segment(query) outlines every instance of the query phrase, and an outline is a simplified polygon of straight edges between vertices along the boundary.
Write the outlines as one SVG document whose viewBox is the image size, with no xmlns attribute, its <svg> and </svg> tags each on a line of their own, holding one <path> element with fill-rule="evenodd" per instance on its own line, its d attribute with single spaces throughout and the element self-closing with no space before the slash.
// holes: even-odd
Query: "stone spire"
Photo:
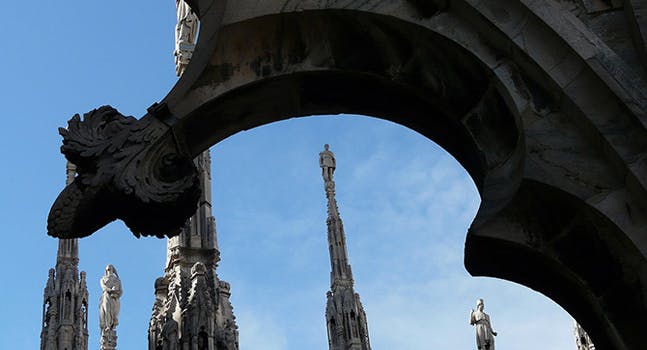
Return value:
<svg viewBox="0 0 647 350">
<path fill-rule="evenodd" d="M 44 290 L 43 319 L 41 334 L 41 350 L 88 350 L 88 330 L 87 326 L 88 304 L 88 294 L 85 272 L 78 273 L 78 239 L 59 239 L 57 252 L 56 267 L 49 270 L 49 276 Z M 67 185 L 73 181 L 75 174 L 75 165 L 67 162 Z"/>
<path fill-rule="evenodd" d="M 207 150 L 196 159 L 196 164 L 199 168 L 203 185 L 203 194 L 197 211 L 186 224 L 179 235 L 168 240 L 165 276 L 155 281 L 155 300 L 149 328 L 149 350 L 174 349 L 227 350 L 238 350 L 238 331 L 230 299 L 230 287 L 228 283 L 219 279 L 216 270 L 220 255 L 217 244 L 215 220 L 211 213 L 210 168 L 209 154 Z"/>
<path fill-rule="evenodd" d="M 594 345 L 586 331 L 581 327 L 577 321 L 574 321 L 574 334 L 576 341 L 577 350 L 595 350 L 595 345 Z"/>
<path fill-rule="evenodd" d="M 359 294 L 355 293 L 352 271 L 349 262 L 344 229 L 335 197 L 335 183 L 333 178 L 336 167 L 335 157 L 326 143 L 323 150 L 319 155 L 319 161 L 324 181 L 324 186 L 328 204 L 328 215 L 327 222 L 329 251 L 331 263 L 331 290 L 327 292 L 326 318 L 329 346 L 329 350 L 371 350 L 370 345 L 366 315 L 360 300 Z"/>
<path fill-rule="evenodd" d="M 211 165 L 210 154 L 208 149 L 194 160 L 199 171 L 202 193 L 196 212 L 185 224 L 179 235 L 168 240 L 165 275 L 155 281 L 155 300 L 149 328 L 149 350 L 169 349 L 228 350 L 238 350 L 238 331 L 230 299 L 230 285 L 218 278 L 216 270 L 220 257 L 217 241 L 215 219 L 212 214 L 211 189 Z M 195 16 L 183 0 L 177 1 L 178 23 L 176 30 L 176 65 L 179 76 L 183 73 L 190 58 L 182 50 L 192 47 L 184 45 L 187 41 L 193 43 L 197 26 L 197 17 L 187 22 L 187 17 Z"/>
</svg>

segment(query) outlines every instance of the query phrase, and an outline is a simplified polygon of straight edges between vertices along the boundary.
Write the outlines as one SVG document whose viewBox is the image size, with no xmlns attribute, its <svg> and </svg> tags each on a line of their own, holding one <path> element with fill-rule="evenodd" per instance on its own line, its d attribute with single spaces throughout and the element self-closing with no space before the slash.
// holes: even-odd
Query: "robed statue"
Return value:
<svg viewBox="0 0 647 350">
<path fill-rule="evenodd" d="M 102 293 L 99 304 L 100 314 L 100 327 L 102 331 L 106 330 L 115 330 L 118 323 L 118 316 L 120 309 L 120 301 L 119 299 L 123 293 L 120 279 L 114 266 L 112 265 L 107 265 L 105 271 L 105 275 L 101 278 L 100 283 L 102 289 Z"/>
<path fill-rule="evenodd" d="M 320 152 L 320 156 L 319 163 L 322 170 L 322 175 L 325 181 L 332 181 L 334 172 L 336 168 L 336 162 L 334 154 L 329 149 L 329 145 L 325 143 L 324 147 L 324 151 Z"/>
<path fill-rule="evenodd" d="M 484 304 L 483 299 L 477 299 L 477 310 L 471 310 L 470 317 L 470 324 L 476 327 L 476 339 L 477 349 L 482 350 L 495 350 L 494 337 L 498 334 L 492 328 L 489 315 L 484 312 Z"/>
<path fill-rule="evenodd" d="M 195 45 L 199 21 L 197 16 L 188 4 L 183 0 L 176 0 L 177 20 L 175 35 L 175 49 L 174 53 L 176 66 L 176 72 L 178 76 L 181 76 L 188 65 L 192 55 Z"/>
</svg>

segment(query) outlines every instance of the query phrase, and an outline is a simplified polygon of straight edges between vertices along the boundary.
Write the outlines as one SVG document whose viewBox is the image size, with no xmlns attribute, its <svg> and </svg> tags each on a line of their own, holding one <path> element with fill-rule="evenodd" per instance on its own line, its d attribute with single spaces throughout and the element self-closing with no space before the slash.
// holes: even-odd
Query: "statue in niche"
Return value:
<svg viewBox="0 0 647 350">
<path fill-rule="evenodd" d="M 174 52 L 176 67 L 176 72 L 178 76 L 182 75 L 188 64 L 193 52 L 198 28 L 198 18 L 189 5 L 183 0 L 176 0 L 177 20 L 175 35 L 175 52 Z"/>
<path fill-rule="evenodd" d="M 328 182 L 333 180 L 333 176 L 336 166 L 336 162 L 335 158 L 334 153 L 329 150 L 329 145 L 325 143 L 324 147 L 324 151 L 320 152 L 320 157 L 319 162 L 322 169 L 322 174 L 324 181 Z"/>
<path fill-rule="evenodd" d="M 484 303 L 483 299 L 477 299 L 477 311 L 471 310 L 470 317 L 470 325 L 474 325 L 476 328 L 476 337 L 477 349 L 482 350 L 495 350 L 494 337 L 498 334 L 492 328 L 489 315 L 484 312 Z"/>
<path fill-rule="evenodd" d="M 99 306 L 100 312 L 100 328 L 105 331 L 114 330 L 118 324 L 118 316 L 120 309 L 120 303 L 119 299 L 123 293 L 120 279 L 114 266 L 112 265 L 107 265 L 105 271 L 105 275 L 101 278 L 100 282 L 102 290 L 102 294 L 100 298 Z"/>
</svg>

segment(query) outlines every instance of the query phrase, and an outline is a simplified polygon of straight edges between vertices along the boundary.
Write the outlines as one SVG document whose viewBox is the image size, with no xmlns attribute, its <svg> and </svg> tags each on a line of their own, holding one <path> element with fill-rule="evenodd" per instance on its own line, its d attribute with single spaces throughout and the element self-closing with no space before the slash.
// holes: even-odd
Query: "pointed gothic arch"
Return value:
<svg viewBox="0 0 647 350">
<path fill-rule="evenodd" d="M 408 127 L 428 137 L 453 155 L 471 175 L 481 195 L 481 207 L 467 235 L 465 266 L 472 274 L 498 277 L 521 283 L 549 296 L 577 318 L 600 348 L 630 349 L 641 346 L 641 325 L 647 323 L 646 283 L 647 160 L 647 87 L 594 33 L 550 3 L 512 1 L 503 8 L 491 2 L 454 1 L 421 2 L 412 0 L 327 2 L 269 0 L 258 6 L 255 0 L 234 1 L 191 1 L 202 22 L 199 41 L 190 65 L 169 95 L 138 122 L 127 120 L 126 131 L 151 130 L 132 156 L 140 166 L 124 171 L 126 180 L 92 191 L 78 183 L 65 191 L 92 196 L 83 209 L 95 209 L 103 215 L 80 211 L 75 220 L 62 223 L 52 216 L 50 232 L 80 236 L 89 234 L 107 222 L 121 217 L 137 235 L 170 230 L 193 212 L 186 209 L 194 199 L 195 180 L 187 161 L 212 145 L 237 132 L 279 120 L 307 115 L 355 113 L 386 119 Z M 150 174 L 151 183 L 129 182 L 139 174 Z M 579 243 L 602 260 L 597 260 L 580 253 Z M 93 176 L 90 161 L 78 172 Z M 173 195 L 157 195 L 162 187 L 170 191 Z M 102 110 L 85 118 L 103 118 Z M 109 110 L 111 120 L 122 120 Z M 168 221 L 160 223 L 160 211 Z M 130 189 L 119 188 L 124 181 Z"/>
</svg>

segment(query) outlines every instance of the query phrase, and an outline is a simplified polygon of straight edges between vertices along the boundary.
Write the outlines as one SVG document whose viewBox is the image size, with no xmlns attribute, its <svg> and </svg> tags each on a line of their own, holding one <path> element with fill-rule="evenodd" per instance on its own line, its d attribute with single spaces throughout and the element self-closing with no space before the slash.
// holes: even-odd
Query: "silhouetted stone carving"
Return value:
<svg viewBox="0 0 647 350">
<path fill-rule="evenodd" d="M 141 235 L 172 236 L 179 232 L 179 228 L 195 210 L 200 191 L 197 173 L 191 157 L 179 153 L 172 137 L 167 132 L 169 127 L 150 115 L 139 120 L 132 117 L 126 117 L 110 106 L 103 106 L 84 115 L 83 121 L 77 113 L 69 122 L 68 129 L 60 128 L 59 132 L 63 137 L 62 152 L 68 160 L 76 165 L 78 174 L 74 181 L 63 190 L 52 207 L 48 219 L 48 235 L 61 238 L 79 238 L 89 235 L 115 219 L 122 219 L 137 237 Z"/>
</svg>

